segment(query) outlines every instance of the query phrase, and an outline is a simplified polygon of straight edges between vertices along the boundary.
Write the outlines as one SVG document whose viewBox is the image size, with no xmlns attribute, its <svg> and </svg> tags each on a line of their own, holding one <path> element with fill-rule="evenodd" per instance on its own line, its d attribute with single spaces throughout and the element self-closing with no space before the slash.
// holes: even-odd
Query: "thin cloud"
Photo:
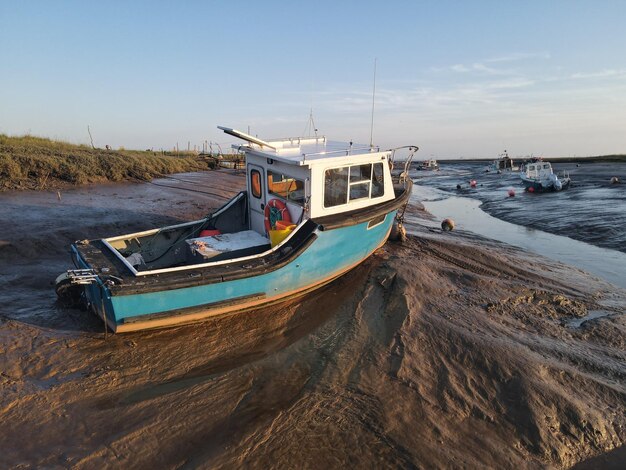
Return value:
<svg viewBox="0 0 626 470">
<path fill-rule="evenodd" d="M 626 70 L 624 69 L 618 70 L 610 69 L 606 69 L 601 71 L 596 72 L 580 73 L 575 73 L 570 76 L 570 78 L 575 79 L 584 79 L 603 78 L 618 77 L 616 78 L 626 77 Z"/>
<path fill-rule="evenodd" d="M 471 68 L 469 68 L 462 64 L 457 64 L 450 66 L 450 68 L 449 69 L 455 72 L 458 72 L 463 73 L 471 71 Z"/>
<path fill-rule="evenodd" d="M 432 68 L 431 70 L 434 72 L 446 72 L 450 71 L 461 74 L 469 74 L 473 73 L 483 75 L 492 75 L 496 76 L 508 75 L 514 72 L 510 70 L 499 69 L 492 67 L 490 67 L 481 62 L 476 62 L 469 65 L 461 64 L 455 64 L 451 66 L 442 68 Z"/>
<path fill-rule="evenodd" d="M 518 77 L 514 77 L 509 80 L 496 82 L 486 85 L 485 88 L 490 89 L 510 89 L 528 87 L 535 85 L 537 82 L 534 80 Z"/>
<path fill-rule="evenodd" d="M 485 59 L 485 62 L 493 63 L 494 62 L 510 62 L 523 60 L 534 59 L 545 59 L 543 60 L 551 59 L 551 55 L 547 50 L 542 52 L 524 52 L 512 53 L 507 55 L 501 56 Z"/>
<path fill-rule="evenodd" d="M 487 66 L 482 63 L 475 63 L 471 66 L 473 70 L 489 75 L 508 75 L 512 73 L 510 70 L 502 70 Z"/>
<path fill-rule="evenodd" d="M 606 102 L 613 102 L 622 94 L 615 91 L 626 89 L 626 82 L 616 82 L 626 76 L 626 69 L 608 69 L 570 74 L 553 67 L 550 76 L 542 69 L 507 71 L 485 66 L 486 61 L 470 64 L 457 64 L 439 69 L 439 73 L 444 74 L 445 79 L 438 75 L 428 79 L 423 76 L 410 81 L 399 82 L 393 79 L 380 83 L 377 89 L 375 106 L 377 115 L 396 120 L 444 123 L 448 125 L 479 120 L 495 123 L 515 123 L 513 127 L 519 126 L 519 118 L 530 116 L 546 122 L 555 122 L 580 116 L 584 119 L 601 120 L 605 117 L 596 110 L 606 108 Z M 341 120 L 358 120 L 371 113 L 372 97 L 369 83 L 349 84 L 345 83 L 316 92 L 314 107 L 326 116 L 341 116 Z M 608 89 L 601 81 L 613 80 L 618 87 L 613 86 Z M 448 73 L 454 68 L 457 74 Z M 303 90 L 302 95 L 309 95 Z"/>
</svg>

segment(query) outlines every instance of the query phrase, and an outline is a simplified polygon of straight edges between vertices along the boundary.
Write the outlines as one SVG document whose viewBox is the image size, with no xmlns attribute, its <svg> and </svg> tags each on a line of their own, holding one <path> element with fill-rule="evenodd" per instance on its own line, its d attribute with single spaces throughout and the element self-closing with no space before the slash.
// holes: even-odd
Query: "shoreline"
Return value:
<svg viewBox="0 0 626 470">
<path fill-rule="evenodd" d="M 617 154 L 615 155 L 587 156 L 571 157 L 546 156 L 548 157 L 541 157 L 553 163 L 583 163 L 587 162 L 606 163 L 626 162 L 626 154 Z M 497 157 L 480 157 L 478 158 L 465 158 L 439 159 L 440 162 L 456 164 L 471 163 L 490 163 L 497 159 Z M 516 156 L 511 158 L 516 162 L 528 160 L 530 156 Z"/>
</svg>

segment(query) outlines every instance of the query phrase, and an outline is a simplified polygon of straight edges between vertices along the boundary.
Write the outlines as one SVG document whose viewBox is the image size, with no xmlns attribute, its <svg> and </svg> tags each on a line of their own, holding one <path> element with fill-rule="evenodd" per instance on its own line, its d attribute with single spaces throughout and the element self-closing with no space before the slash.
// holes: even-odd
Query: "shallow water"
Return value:
<svg viewBox="0 0 626 470">
<path fill-rule="evenodd" d="M 612 163 L 557 163 L 552 165 L 557 173 L 568 172 L 573 182 L 570 188 L 560 192 L 539 194 L 525 193 L 521 187 L 519 173 L 484 173 L 486 163 L 452 163 L 440 162 L 441 172 L 413 172 L 412 177 L 419 185 L 433 187 L 451 195 L 467 197 L 481 201 L 482 210 L 500 219 L 522 226 L 532 227 L 550 233 L 564 236 L 598 246 L 626 253 L 626 184 L 610 184 L 613 175 L 626 182 L 626 162 Z M 477 180 L 477 188 L 471 188 L 468 184 L 471 179 Z M 515 190 L 515 197 L 507 197 L 510 189 Z"/>
<path fill-rule="evenodd" d="M 518 247 L 522 250 L 528 250 L 558 261 L 575 266 L 598 276 L 618 286 L 626 288 L 626 254 L 618 251 L 599 247 L 566 237 L 555 235 L 536 229 L 506 222 L 490 215 L 481 210 L 481 201 L 467 197 L 450 196 L 442 191 L 417 185 L 412 196 L 423 203 L 426 209 L 439 220 L 450 217 L 455 221 L 457 229 L 465 230 Z"/>
<path fill-rule="evenodd" d="M 570 320 L 566 322 L 566 325 L 571 328 L 580 328 L 584 323 L 600 318 L 606 317 L 611 315 L 614 313 L 604 310 L 591 310 L 587 315 L 583 317 Z"/>
</svg>

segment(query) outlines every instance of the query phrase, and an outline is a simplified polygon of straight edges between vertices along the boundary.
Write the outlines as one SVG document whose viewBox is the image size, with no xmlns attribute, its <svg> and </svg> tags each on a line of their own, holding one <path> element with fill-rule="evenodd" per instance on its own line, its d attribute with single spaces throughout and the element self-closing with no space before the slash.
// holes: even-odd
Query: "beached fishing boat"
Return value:
<svg viewBox="0 0 626 470">
<path fill-rule="evenodd" d="M 437 160 L 435 159 L 430 159 L 422 161 L 418 164 L 417 169 L 417 170 L 424 171 L 430 171 L 439 170 L 439 166 Z"/>
<path fill-rule="evenodd" d="M 264 141 L 233 129 L 220 127 L 225 132 L 243 140 L 245 144 L 236 146 L 246 157 L 246 188 L 214 213 L 201 220 L 109 238 L 76 242 L 70 247 L 75 268 L 57 278 L 57 293 L 62 296 L 78 296 L 117 333 L 194 322 L 211 316 L 251 309 L 306 293 L 337 278 L 359 264 L 385 243 L 395 222 L 402 221 L 397 211 L 407 204 L 412 184 L 407 171 L 417 147 L 401 147 L 409 153 L 399 177 L 391 175 L 397 149 L 383 150 L 367 145 L 329 141 L 325 137 L 297 138 Z"/>
<path fill-rule="evenodd" d="M 570 186 L 571 182 L 569 175 L 563 174 L 560 179 L 553 171 L 551 164 L 538 158 L 536 158 L 524 165 L 524 170 L 520 175 L 521 179 L 526 191 L 533 192 L 541 192 L 558 191 L 566 189 Z"/>
<path fill-rule="evenodd" d="M 498 159 L 494 160 L 485 170 L 485 172 L 495 172 L 499 173 L 509 171 L 518 171 L 520 166 L 517 166 L 512 158 L 510 158 L 506 150 L 502 154 L 498 155 Z"/>
</svg>

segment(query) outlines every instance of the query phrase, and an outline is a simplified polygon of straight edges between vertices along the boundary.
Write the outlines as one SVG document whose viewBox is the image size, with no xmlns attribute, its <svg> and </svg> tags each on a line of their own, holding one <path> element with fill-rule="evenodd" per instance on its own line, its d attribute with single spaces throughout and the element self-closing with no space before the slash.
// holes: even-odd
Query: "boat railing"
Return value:
<svg viewBox="0 0 626 470">
<path fill-rule="evenodd" d="M 303 160 L 306 160 L 308 158 L 319 156 L 338 155 L 350 155 L 354 151 L 366 150 L 370 150 L 370 152 L 379 152 L 381 147 L 360 146 L 356 147 L 356 146 L 351 145 L 347 149 L 328 151 L 317 152 L 307 153 L 302 153 Z"/>
<path fill-rule="evenodd" d="M 403 146 L 390 149 L 391 155 L 389 162 L 392 169 L 395 164 L 396 152 L 404 149 L 408 149 L 409 153 L 406 159 L 401 162 L 405 164 L 404 165 L 403 170 L 397 175 L 397 179 L 399 183 L 404 183 L 409 176 L 409 169 L 415 154 L 419 149 L 419 147 L 414 145 L 410 145 L 408 146 Z"/>
</svg>

